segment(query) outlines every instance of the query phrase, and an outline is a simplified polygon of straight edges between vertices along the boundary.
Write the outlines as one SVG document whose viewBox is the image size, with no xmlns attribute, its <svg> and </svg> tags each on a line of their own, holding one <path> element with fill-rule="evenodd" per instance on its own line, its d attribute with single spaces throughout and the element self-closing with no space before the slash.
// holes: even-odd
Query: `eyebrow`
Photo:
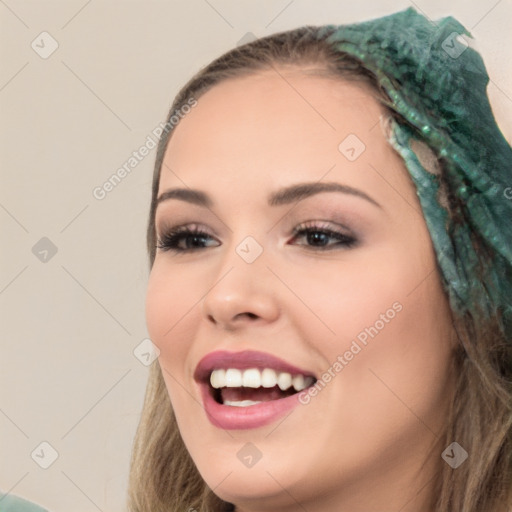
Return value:
<svg viewBox="0 0 512 512">
<path fill-rule="evenodd" d="M 334 182 L 308 182 L 306 183 L 300 183 L 285 187 L 274 192 L 268 197 L 268 202 L 269 206 L 279 206 L 289 204 L 323 192 L 337 192 L 356 196 L 361 198 L 382 209 L 382 207 L 378 202 L 361 190 L 349 186 Z M 214 202 L 208 194 L 203 191 L 189 188 L 172 188 L 163 192 L 158 196 L 157 205 L 167 200 L 174 199 L 185 201 L 202 207 L 211 208 L 214 206 Z"/>
</svg>

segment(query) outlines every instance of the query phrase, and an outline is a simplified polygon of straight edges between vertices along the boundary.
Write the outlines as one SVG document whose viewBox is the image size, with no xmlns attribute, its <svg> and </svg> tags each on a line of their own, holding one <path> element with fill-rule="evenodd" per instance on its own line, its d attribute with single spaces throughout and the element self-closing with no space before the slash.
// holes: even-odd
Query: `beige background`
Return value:
<svg viewBox="0 0 512 512">
<path fill-rule="evenodd" d="M 414 5 L 431 18 L 454 14 L 473 34 L 491 75 L 489 94 L 503 132 L 510 142 L 512 130 L 512 81 L 511 0 L 437 1 L 256 1 L 214 0 L 168 1 L 37 1 L 1 0 L 0 5 L 1 62 L 0 77 L 1 160 L 0 219 L 2 234 L 0 293 L 2 344 L 0 375 L 0 489 L 35 500 L 53 512 L 123 511 L 131 444 L 141 408 L 148 370 L 132 351 L 146 338 L 144 306 L 147 265 L 144 235 L 155 149 L 103 200 L 94 199 L 92 190 L 101 185 L 137 150 L 164 117 L 177 90 L 197 69 L 236 44 L 248 31 L 260 36 L 306 24 L 347 23 L 384 15 Z M 44 60 L 30 45 L 45 30 L 59 43 L 56 51 Z M 43 263 L 31 249 L 43 237 L 49 238 L 59 251 Z M 51 449 L 39 443 L 46 441 L 60 454 L 47 470 L 37 464 L 50 461 Z"/>
</svg>

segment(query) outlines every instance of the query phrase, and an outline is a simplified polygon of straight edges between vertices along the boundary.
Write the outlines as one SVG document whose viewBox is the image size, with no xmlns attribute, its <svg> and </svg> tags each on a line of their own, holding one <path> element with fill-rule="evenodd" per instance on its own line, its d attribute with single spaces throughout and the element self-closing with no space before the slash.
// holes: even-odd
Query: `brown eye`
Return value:
<svg viewBox="0 0 512 512">
<path fill-rule="evenodd" d="M 314 224 L 303 224 L 293 229 L 294 239 L 305 237 L 309 248 L 316 248 L 322 250 L 329 250 L 341 247 L 349 248 L 353 246 L 357 243 L 357 239 L 354 237 L 333 229 L 328 228 L 324 225 Z M 335 240 L 335 243 L 329 243 L 329 240 Z"/>
<path fill-rule="evenodd" d="M 205 240 L 209 239 L 213 239 L 207 232 L 197 227 L 192 228 L 184 226 L 182 226 L 166 231 L 158 238 L 156 247 L 162 251 L 189 252 L 205 248 Z"/>
</svg>

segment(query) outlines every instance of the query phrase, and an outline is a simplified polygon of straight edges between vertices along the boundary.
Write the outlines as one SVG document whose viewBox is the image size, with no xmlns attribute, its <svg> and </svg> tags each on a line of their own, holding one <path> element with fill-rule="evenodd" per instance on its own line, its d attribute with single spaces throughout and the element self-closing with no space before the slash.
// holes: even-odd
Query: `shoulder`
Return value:
<svg viewBox="0 0 512 512">
<path fill-rule="evenodd" d="M 20 497 L 9 494 L 3 494 L 0 490 L 0 512 L 48 512 L 47 510 L 36 504 L 26 500 Z"/>
</svg>

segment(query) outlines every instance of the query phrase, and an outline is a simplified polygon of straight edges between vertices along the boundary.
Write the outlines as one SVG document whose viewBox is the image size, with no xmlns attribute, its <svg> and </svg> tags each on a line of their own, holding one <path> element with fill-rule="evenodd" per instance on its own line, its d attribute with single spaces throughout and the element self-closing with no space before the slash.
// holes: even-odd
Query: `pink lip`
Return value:
<svg viewBox="0 0 512 512">
<path fill-rule="evenodd" d="M 215 351 L 202 358 L 195 370 L 194 379 L 198 382 L 206 414 L 209 420 L 213 425 L 223 429 L 248 429 L 261 427 L 277 420 L 299 404 L 299 393 L 281 399 L 268 401 L 246 407 L 225 406 L 216 402 L 212 394 L 212 389 L 209 383 L 210 374 L 214 369 L 229 368 L 236 368 L 242 370 L 252 368 L 271 368 L 277 371 L 287 372 L 293 375 L 300 374 L 315 377 L 311 372 L 296 367 L 276 357 L 266 353 L 248 350 L 235 353 L 226 351 Z"/>
<path fill-rule="evenodd" d="M 214 426 L 227 430 L 238 429 L 252 429 L 264 426 L 275 421 L 284 415 L 290 410 L 299 405 L 299 393 L 284 398 L 261 403 L 246 407 L 242 407 L 228 406 L 217 403 L 211 394 L 211 390 L 209 384 L 201 383 L 200 386 L 203 403 L 207 417 Z"/>
</svg>

